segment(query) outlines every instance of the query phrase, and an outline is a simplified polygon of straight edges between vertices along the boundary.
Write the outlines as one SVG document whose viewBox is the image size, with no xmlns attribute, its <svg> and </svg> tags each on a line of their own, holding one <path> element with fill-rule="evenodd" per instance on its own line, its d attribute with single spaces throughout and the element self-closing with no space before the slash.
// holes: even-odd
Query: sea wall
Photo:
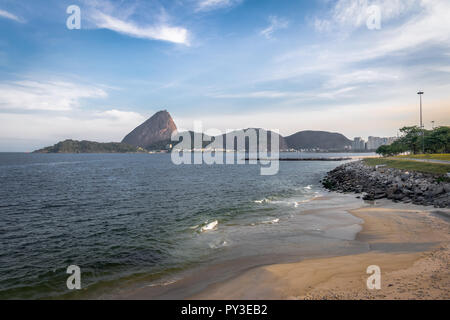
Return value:
<svg viewBox="0 0 450 320">
<path fill-rule="evenodd" d="M 408 172 L 404 170 L 384 167 L 375 167 L 366 165 L 361 161 L 357 161 L 342 165 L 329 172 L 322 182 L 323 186 L 331 191 L 344 192 L 362 193 L 365 200 L 373 200 L 385 198 L 408 203 L 412 203 L 420 205 L 431 205 L 442 208 L 450 208 L 450 184 L 447 178 L 440 177 L 435 175 L 416 172 Z"/>
</svg>

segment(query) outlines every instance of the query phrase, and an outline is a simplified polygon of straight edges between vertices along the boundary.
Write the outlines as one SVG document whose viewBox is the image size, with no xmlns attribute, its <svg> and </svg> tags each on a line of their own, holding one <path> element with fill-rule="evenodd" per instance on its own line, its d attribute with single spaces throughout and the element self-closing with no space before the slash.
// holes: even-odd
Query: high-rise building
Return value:
<svg viewBox="0 0 450 320">
<path fill-rule="evenodd" d="M 361 151 L 366 149 L 366 144 L 364 140 L 360 137 L 355 137 L 352 143 L 352 150 L 354 150 Z"/>
<path fill-rule="evenodd" d="M 367 148 L 369 150 L 375 150 L 379 148 L 380 146 L 385 145 L 389 145 L 393 143 L 397 138 L 395 137 L 376 137 L 370 136 L 368 137 Z"/>
</svg>

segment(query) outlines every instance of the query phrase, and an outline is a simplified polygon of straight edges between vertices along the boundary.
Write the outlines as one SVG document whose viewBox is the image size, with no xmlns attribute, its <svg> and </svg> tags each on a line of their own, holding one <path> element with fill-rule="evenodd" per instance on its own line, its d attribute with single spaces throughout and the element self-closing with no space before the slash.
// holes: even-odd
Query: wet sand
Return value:
<svg viewBox="0 0 450 320">
<path fill-rule="evenodd" d="M 348 209 L 341 208 L 362 221 L 362 227 L 355 239 L 348 242 L 348 249 L 341 252 L 316 253 L 315 257 L 298 255 L 286 260 L 285 256 L 270 256 L 243 257 L 198 269 L 189 270 L 179 275 L 175 281 L 158 285 L 145 285 L 133 289 L 127 288 L 110 296 L 102 296 L 107 299 L 216 299 L 220 300 L 237 299 L 450 299 L 450 210 L 445 210 L 392 202 L 388 200 L 381 200 L 374 203 L 348 204 Z M 366 283 L 370 274 L 366 274 L 367 266 L 376 265 L 381 268 L 381 290 L 368 290 Z M 303 212 L 303 214 L 318 214 L 317 210 L 331 210 L 322 208 Z M 314 199 L 315 201 L 326 200 L 334 195 Z"/>
<path fill-rule="evenodd" d="M 277 264 L 253 268 L 231 279 L 210 285 L 199 293 L 191 296 L 192 299 L 450 299 L 450 276 L 449 265 L 450 223 L 434 214 L 435 209 L 406 205 L 397 205 L 385 200 L 376 205 L 348 211 L 364 221 L 363 229 L 358 235 L 356 241 L 366 242 L 370 246 L 367 253 L 316 259 L 308 259 L 297 263 Z M 369 276 L 365 271 L 369 265 L 378 265 L 381 270 L 381 290 L 368 290 L 366 283 Z"/>
</svg>

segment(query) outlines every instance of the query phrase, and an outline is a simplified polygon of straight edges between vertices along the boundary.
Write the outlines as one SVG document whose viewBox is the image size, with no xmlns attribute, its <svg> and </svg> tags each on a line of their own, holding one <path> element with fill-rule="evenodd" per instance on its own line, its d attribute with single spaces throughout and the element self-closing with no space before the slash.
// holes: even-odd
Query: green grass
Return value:
<svg viewBox="0 0 450 320">
<path fill-rule="evenodd" d="M 414 155 L 407 155 L 397 156 L 393 158 L 405 158 L 424 159 L 441 160 L 445 160 L 450 161 L 450 154 L 418 154 Z"/>
<path fill-rule="evenodd" d="M 448 172 L 450 172 L 450 164 L 438 164 L 434 163 L 420 162 L 408 160 L 393 160 L 392 158 L 386 159 L 388 158 L 368 158 L 363 160 L 363 162 L 370 166 L 381 165 L 385 165 L 390 168 L 394 168 L 409 171 L 415 171 L 435 174 L 444 175 Z"/>
</svg>

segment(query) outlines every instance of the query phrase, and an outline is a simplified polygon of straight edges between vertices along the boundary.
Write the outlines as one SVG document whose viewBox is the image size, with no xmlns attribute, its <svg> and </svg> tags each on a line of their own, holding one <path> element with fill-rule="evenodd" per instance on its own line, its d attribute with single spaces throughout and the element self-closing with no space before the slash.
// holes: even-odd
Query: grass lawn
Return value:
<svg viewBox="0 0 450 320">
<path fill-rule="evenodd" d="M 393 158 L 405 158 L 424 159 L 441 160 L 445 160 L 450 161 L 450 154 L 418 154 L 414 155 L 407 155 L 397 156 Z"/>
<path fill-rule="evenodd" d="M 410 171 L 416 171 L 428 173 L 439 174 L 443 175 L 450 171 L 450 164 L 441 164 L 422 162 L 413 161 L 407 160 L 394 160 L 391 158 L 388 159 L 384 158 L 368 158 L 363 160 L 365 164 L 373 166 L 378 165 L 386 165 L 387 167 L 400 169 Z"/>
</svg>

